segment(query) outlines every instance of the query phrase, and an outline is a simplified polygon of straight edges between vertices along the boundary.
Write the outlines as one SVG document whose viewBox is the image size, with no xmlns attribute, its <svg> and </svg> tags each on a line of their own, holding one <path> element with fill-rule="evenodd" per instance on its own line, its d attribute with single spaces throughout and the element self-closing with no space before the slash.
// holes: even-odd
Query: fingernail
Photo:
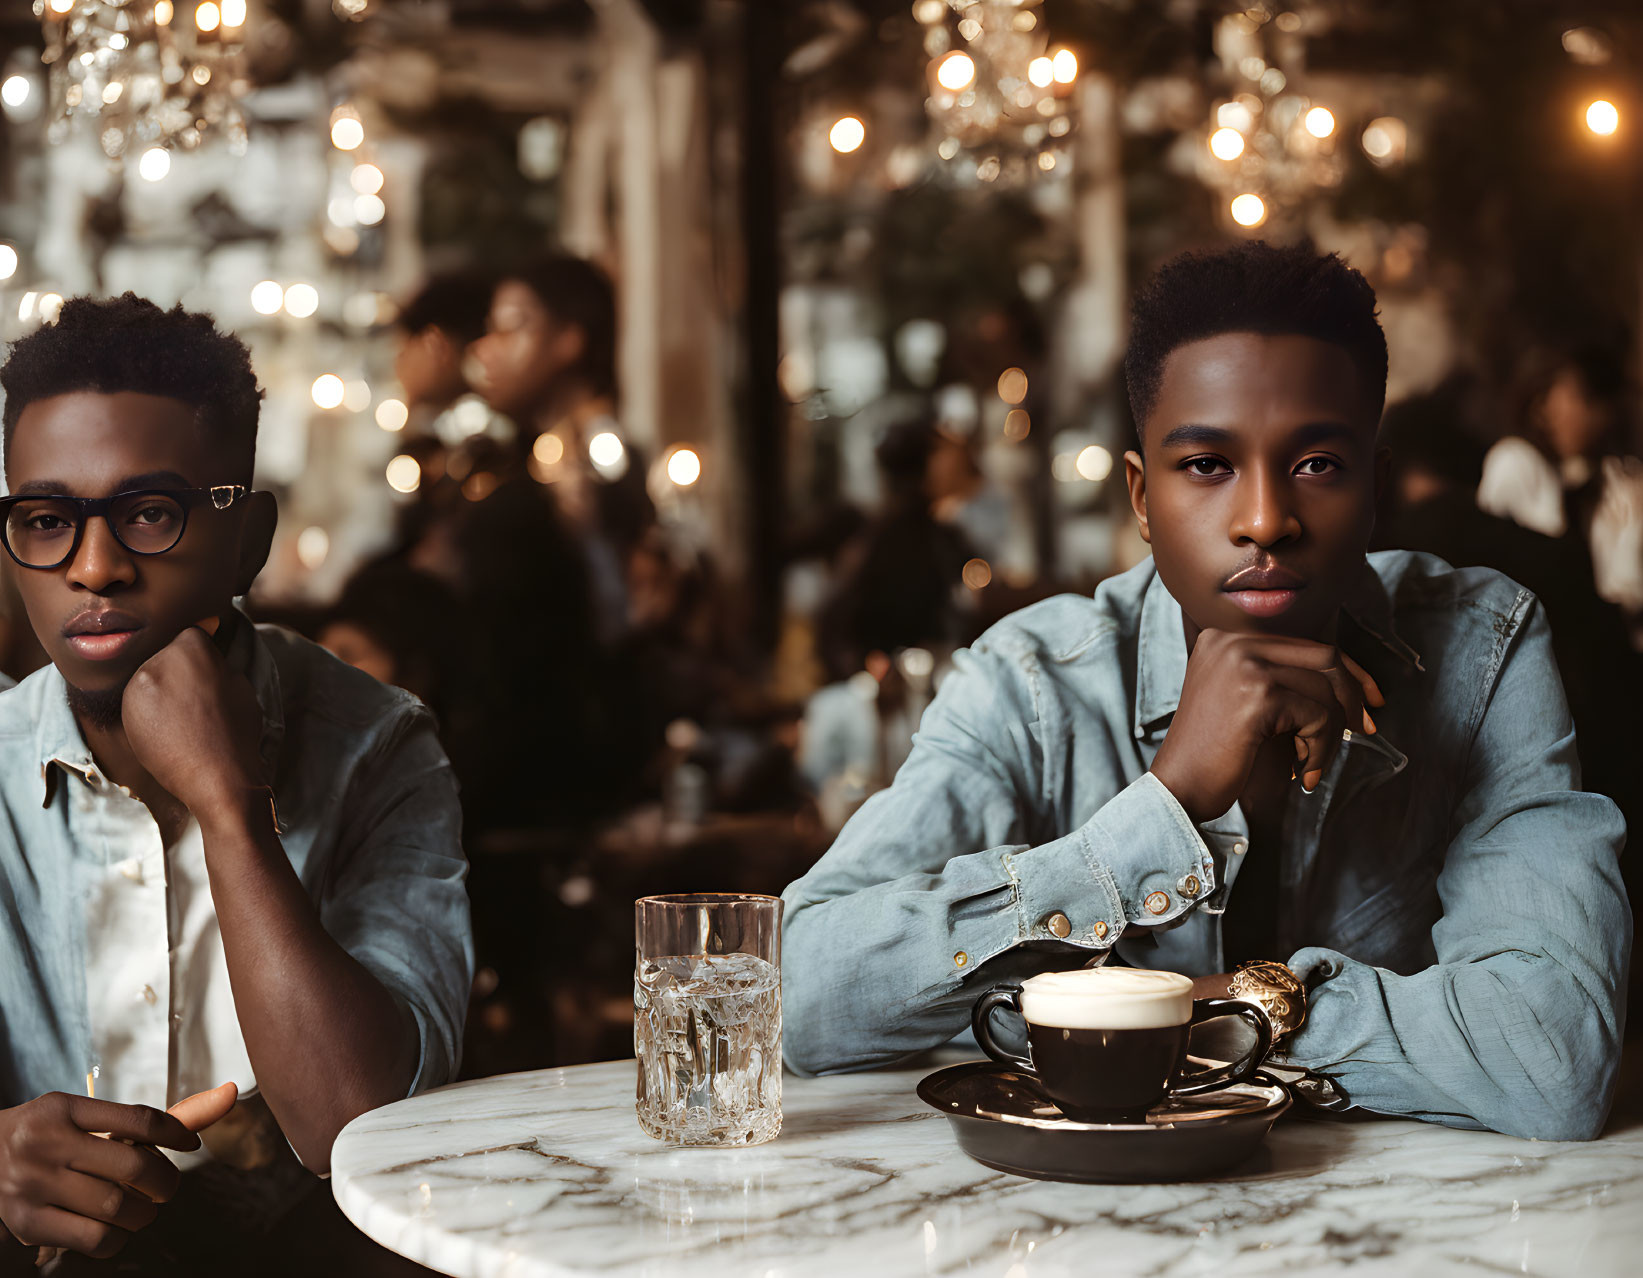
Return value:
<svg viewBox="0 0 1643 1278">
<path fill-rule="evenodd" d="M 1377 731 L 1375 724 L 1366 707 L 1363 713 L 1363 717 L 1365 725 L 1365 731 L 1371 735 Z"/>
<path fill-rule="evenodd" d="M 1321 781 L 1322 771 L 1315 770 L 1307 773 L 1303 780 L 1303 792 L 1310 795 L 1317 787 Z"/>
</svg>

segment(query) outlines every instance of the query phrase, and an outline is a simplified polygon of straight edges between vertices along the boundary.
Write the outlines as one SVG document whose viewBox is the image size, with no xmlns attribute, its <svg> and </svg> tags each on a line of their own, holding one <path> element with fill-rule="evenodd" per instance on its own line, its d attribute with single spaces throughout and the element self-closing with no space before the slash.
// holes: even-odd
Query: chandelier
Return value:
<svg viewBox="0 0 1643 1278">
<path fill-rule="evenodd" d="M 930 58 L 927 109 L 942 136 L 936 151 L 958 174 L 985 183 L 1018 183 L 1053 170 L 1065 159 L 1062 142 L 1072 130 L 1072 91 L 1078 75 L 1078 60 L 1070 49 L 1051 49 L 1038 9 L 1041 0 L 918 0 L 912 12 L 924 30 L 924 51 Z"/>
<path fill-rule="evenodd" d="M 171 0 L 34 0 L 34 13 L 42 19 L 51 108 L 48 140 L 61 143 L 78 122 L 94 126 L 102 151 L 111 159 L 156 148 L 195 149 L 209 136 L 223 136 L 237 155 L 246 149 L 246 128 L 238 101 L 249 88 L 244 37 L 247 0 L 208 0 L 182 13 Z"/>
</svg>

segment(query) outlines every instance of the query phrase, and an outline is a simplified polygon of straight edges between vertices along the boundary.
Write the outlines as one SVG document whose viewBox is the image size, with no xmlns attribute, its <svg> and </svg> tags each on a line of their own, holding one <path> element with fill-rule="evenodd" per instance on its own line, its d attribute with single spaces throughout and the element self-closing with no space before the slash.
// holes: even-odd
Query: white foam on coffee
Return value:
<svg viewBox="0 0 1643 1278">
<path fill-rule="evenodd" d="M 1021 998 L 1023 1017 L 1034 1024 L 1073 1029 L 1141 1029 L 1182 1025 L 1192 1018 L 1192 980 L 1174 972 L 1105 967 L 1043 974 L 1025 980 Z"/>
</svg>

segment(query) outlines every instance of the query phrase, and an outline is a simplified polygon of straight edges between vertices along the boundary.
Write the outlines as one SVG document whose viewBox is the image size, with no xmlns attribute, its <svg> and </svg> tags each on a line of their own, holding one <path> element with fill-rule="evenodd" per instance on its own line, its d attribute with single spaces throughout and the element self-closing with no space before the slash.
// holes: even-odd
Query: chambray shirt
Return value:
<svg viewBox="0 0 1643 1278">
<path fill-rule="evenodd" d="M 1187 663 L 1181 612 L 1149 561 L 1103 583 L 1092 598 L 1056 597 L 1008 617 L 957 658 L 891 787 L 868 800 L 813 869 L 785 892 L 784 1020 L 786 1060 L 800 1073 L 862 1068 L 937 1045 L 964 1028 L 978 995 L 999 981 L 1106 960 L 1194 975 L 1222 972 L 1221 915 L 1238 909 L 1239 868 L 1252 856 L 1279 859 L 1278 954 L 1312 986 L 1307 1022 L 1287 1043 L 1288 1062 L 1328 1076 L 1356 1107 L 1546 1139 L 1591 1139 L 1601 1130 L 1616 1082 L 1632 924 L 1617 866 L 1625 825 L 1608 799 L 1581 792 L 1575 741 L 1542 610 L 1532 594 L 1490 569 L 1454 570 L 1434 557 L 1395 550 L 1371 555 L 1346 604 L 1352 650 L 1387 696 L 1373 735 L 1352 734 L 1311 796 L 1293 786 L 1276 846 L 1253 846 L 1240 806 L 1197 827 L 1149 769 L 1177 708 Z"/>
<path fill-rule="evenodd" d="M 447 1082 L 456 1071 L 473 961 L 456 785 L 426 710 L 410 695 L 379 683 L 290 632 L 240 622 L 227 659 L 249 676 L 263 711 L 262 754 L 271 766 L 283 848 L 317 909 L 325 930 L 412 1013 L 421 1050 L 411 1092 Z M 203 1038 L 232 1046 L 238 1026 L 190 1024 L 191 1016 L 233 1014 L 202 966 L 222 963 L 219 952 L 179 925 L 188 915 L 174 900 L 169 909 L 172 937 L 158 937 L 161 964 L 169 947 L 171 972 L 150 972 L 128 937 L 89 935 L 89 904 L 107 897 L 110 882 L 160 844 L 158 830 L 140 830 L 129 821 L 92 821 L 99 805 L 122 798 L 100 773 L 69 708 L 62 676 L 50 664 L 0 695 L 0 1037 L 0 1106 L 15 1105 L 52 1090 L 84 1094 L 86 1072 L 110 1032 L 153 1036 L 160 1063 Z M 158 998 L 134 1001 L 126 1025 L 108 1025 L 108 966 L 101 948 L 112 943 L 132 950 L 128 985 L 157 987 Z M 167 1070 L 157 1065 L 138 1079 L 108 1079 L 110 1098 L 167 1105 Z M 191 1062 L 171 1060 L 171 1075 L 188 1077 Z M 164 927 L 169 912 L 162 907 L 153 926 Z M 158 1027 L 139 1023 L 151 1011 Z"/>
</svg>

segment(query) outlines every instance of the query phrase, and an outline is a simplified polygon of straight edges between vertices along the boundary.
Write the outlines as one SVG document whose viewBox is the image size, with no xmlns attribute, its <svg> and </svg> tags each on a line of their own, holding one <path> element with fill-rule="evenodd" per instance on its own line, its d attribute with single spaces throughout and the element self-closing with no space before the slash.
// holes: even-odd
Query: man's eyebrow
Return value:
<svg viewBox="0 0 1643 1278">
<path fill-rule="evenodd" d="M 1174 427 L 1159 440 L 1159 448 L 1225 445 L 1233 439 L 1235 433 L 1224 428 L 1190 423 Z"/>
<path fill-rule="evenodd" d="M 1218 447 L 1227 445 L 1235 440 L 1235 432 L 1226 428 L 1194 423 L 1188 423 L 1173 428 L 1161 438 L 1159 448 L 1184 447 Z M 1305 424 L 1297 428 L 1290 437 L 1290 443 L 1297 447 L 1305 448 L 1324 443 L 1355 440 L 1360 433 L 1347 423 L 1338 421 L 1319 421 Z"/>
<path fill-rule="evenodd" d="M 155 471 L 125 477 L 115 485 L 115 493 L 155 488 L 191 488 L 190 480 L 173 471 Z M 68 484 L 54 480 L 31 480 L 18 485 L 11 490 L 13 496 L 48 495 L 58 496 L 71 495 Z"/>
</svg>

